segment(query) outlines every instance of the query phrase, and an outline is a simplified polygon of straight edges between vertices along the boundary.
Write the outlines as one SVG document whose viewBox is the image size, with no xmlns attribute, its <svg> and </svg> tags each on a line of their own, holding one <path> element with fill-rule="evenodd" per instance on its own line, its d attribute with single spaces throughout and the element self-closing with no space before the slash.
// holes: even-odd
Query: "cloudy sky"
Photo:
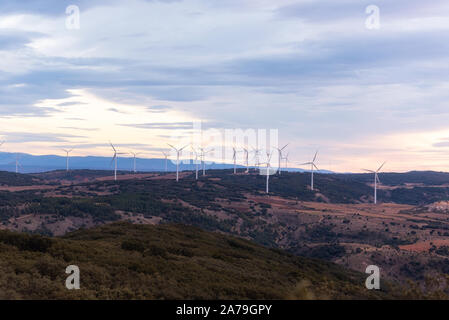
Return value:
<svg viewBox="0 0 449 320">
<path fill-rule="evenodd" d="M 110 139 L 123 150 L 145 151 L 150 156 L 158 156 L 167 143 L 177 143 L 173 133 L 181 135 L 189 132 L 192 121 L 202 121 L 207 128 L 278 129 L 280 144 L 289 143 L 289 158 L 292 163 L 309 161 L 316 149 L 320 149 L 318 167 L 339 171 L 359 171 L 362 167 L 375 168 L 388 159 L 387 171 L 403 171 L 416 169 L 449 170 L 449 2 L 445 0 L 426 2 L 419 0 L 169 0 L 96 0 L 92 1 L 60 0 L 1 0 L 0 5 L 0 133 L 7 142 L 2 150 L 54 155 L 62 147 L 76 147 L 76 155 L 111 155 L 107 144 Z M 80 11 L 79 29 L 73 29 L 73 12 L 66 13 L 66 7 L 76 5 Z M 380 28 L 372 28 L 373 11 L 366 11 L 371 4 L 379 8 Z"/>
</svg>

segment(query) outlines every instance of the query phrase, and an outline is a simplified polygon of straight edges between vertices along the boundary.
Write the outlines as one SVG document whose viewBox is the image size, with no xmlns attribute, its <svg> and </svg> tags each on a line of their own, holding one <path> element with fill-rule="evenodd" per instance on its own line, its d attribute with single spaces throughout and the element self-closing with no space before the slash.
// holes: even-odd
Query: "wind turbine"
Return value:
<svg viewBox="0 0 449 320">
<path fill-rule="evenodd" d="M 62 149 L 66 154 L 66 172 L 70 171 L 69 170 L 69 156 L 70 152 L 74 151 L 72 150 L 74 149 L 67 150 L 69 149 Z"/>
<path fill-rule="evenodd" d="M 365 169 L 362 170 L 372 173 L 374 173 L 374 204 L 377 204 L 377 184 L 380 183 L 380 179 L 378 178 L 378 174 L 383 167 L 386 163 L 385 161 L 376 171 Z"/>
<path fill-rule="evenodd" d="M 314 188 L 314 169 L 319 170 L 315 163 L 317 156 L 318 152 L 317 150 L 314 156 L 312 161 L 310 162 L 300 164 L 303 165 L 311 165 L 311 189 L 313 192 Z"/>
<path fill-rule="evenodd" d="M 278 172 L 280 176 L 281 173 L 281 165 L 282 155 L 282 151 L 289 145 L 287 144 L 281 148 L 276 148 L 278 152 Z"/>
<path fill-rule="evenodd" d="M 133 170 L 135 174 L 137 172 L 136 167 L 136 159 L 137 155 L 142 154 L 140 153 L 131 152 L 129 153 L 133 155 Z"/>
<path fill-rule="evenodd" d="M 234 174 L 236 174 L 236 155 L 238 151 L 236 149 L 234 145 L 233 150 L 233 154 L 234 170 Z"/>
<path fill-rule="evenodd" d="M 266 165 L 266 192 L 268 195 L 269 191 L 269 180 L 271 165 L 270 167 L 270 162 L 272 155 L 272 153 L 271 152 L 267 152 L 267 162 L 265 163 L 260 163 Z"/>
<path fill-rule="evenodd" d="M 118 155 L 126 154 L 124 153 L 118 153 L 116 149 L 112 143 L 110 141 L 110 144 L 114 152 L 114 154 L 111 163 L 115 162 L 114 171 L 114 179 L 116 182 L 117 178 L 117 167 Z"/>
<path fill-rule="evenodd" d="M 204 177 L 205 175 L 205 155 L 213 150 L 210 150 L 206 151 L 205 148 L 199 148 L 201 152 L 200 155 L 202 168 L 203 174 Z"/>
<path fill-rule="evenodd" d="M 165 158 L 165 172 L 167 172 L 167 170 L 168 166 L 167 168 L 168 158 L 169 154 L 167 152 L 163 151 L 162 152 Z"/>
<path fill-rule="evenodd" d="M 179 179 L 179 156 L 183 149 L 187 147 L 188 145 L 185 146 L 179 149 L 176 148 L 170 144 L 168 144 L 171 148 L 175 150 L 177 154 L 176 173 L 176 180 L 178 183 Z"/>
<path fill-rule="evenodd" d="M 246 168 L 246 173 L 249 173 L 249 152 L 247 148 L 243 148 L 244 153 L 245 152 Z"/>
<path fill-rule="evenodd" d="M 195 177 L 197 181 L 198 179 L 199 164 L 198 161 L 198 153 L 192 146 L 192 149 L 195 155 Z"/>
<path fill-rule="evenodd" d="M 19 155 L 17 152 L 15 162 L 15 173 L 19 173 L 19 167 L 22 167 L 19 161 Z"/>
<path fill-rule="evenodd" d="M 260 149 L 257 149 L 253 147 L 252 148 L 255 154 L 254 156 L 255 158 L 255 170 L 256 172 L 259 168 L 259 159 Z"/>
<path fill-rule="evenodd" d="M 288 159 L 289 153 L 287 153 L 287 155 L 283 158 L 285 162 L 284 166 L 287 171 L 288 167 Z"/>
</svg>

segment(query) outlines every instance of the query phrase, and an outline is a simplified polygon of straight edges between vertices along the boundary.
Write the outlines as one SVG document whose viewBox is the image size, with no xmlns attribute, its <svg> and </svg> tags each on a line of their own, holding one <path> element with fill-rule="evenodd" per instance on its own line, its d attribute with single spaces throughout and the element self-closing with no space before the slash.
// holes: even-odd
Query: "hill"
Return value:
<svg viewBox="0 0 449 320">
<path fill-rule="evenodd" d="M 446 212 L 438 209 L 448 198 L 446 185 L 416 185 L 382 186 L 379 195 L 382 203 L 376 206 L 371 203 L 372 186 L 354 179 L 354 175 L 316 174 L 316 190 L 311 191 L 309 187 L 310 177 L 309 173 L 284 173 L 270 178 L 270 195 L 265 194 L 265 178 L 252 171 L 248 176 L 240 170 L 236 176 L 229 170 L 208 170 L 206 176 L 196 181 L 193 172 L 182 172 L 180 181 L 176 182 L 174 173 L 158 173 L 120 174 L 114 182 L 110 171 L 75 170 L 68 173 L 57 171 L 34 175 L 17 175 L 24 178 L 37 177 L 43 182 L 27 186 L 0 187 L 0 228 L 44 235 L 60 236 L 80 228 L 90 228 L 107 223 L 125 221 L 137 224 L 160 224 L 175 223 L 194 226 L 205 230 L 239 236 L 267 247 L 284 249 L 294 254 L 329 260 L 349 268 L 363 272 L 367 264 L 382 265 L 386 276 L 404 284 L 410 280 L 424 285 L 427 277 L 442 279 L 449 274 L 447 249 L 449 245 L 449 220 Z"/>
<path fill-rule="evenodd" d="M 0 299 L 233 299 L 278 299 L 301 298 L 354 299 L 384 299 L 405 297 L 387 282 L 382 282 L 382 291 L 367 290 L 364 286 L 366 275 L 346 270 L 332 263 L 294 256 L 279 250 L 268 249 L 245 240 L 181 225 L 142 226 L 125 223 L 115 223 L 90 230 L 80 230 L 69 234 L 62 238 L 52 238 L 0 231 Z M 70 291 L 65 288 L 65 267 L 76 264 L 81 270 L 81 290 Z"/>
</svg>

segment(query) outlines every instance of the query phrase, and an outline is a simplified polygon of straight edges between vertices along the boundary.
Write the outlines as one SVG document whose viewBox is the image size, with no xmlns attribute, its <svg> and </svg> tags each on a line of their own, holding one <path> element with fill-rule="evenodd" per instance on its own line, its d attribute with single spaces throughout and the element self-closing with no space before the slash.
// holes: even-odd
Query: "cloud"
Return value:
<svg viewBox="0 0 449 320">
<path fill-rule="evenodd" d="M 146 129 L 159 129 L 176 130 L 181 130 L 190 129 L 194 128 L 192 122 L 181 122 L 165 123 L 159 122 L 161 123 L 149 123 L 127 124 L 118 124 L 121 126 L 131 127 L 135 128 Z"/>
<path fill-rule="evenodd" d="M 373 156 L 366 150 L 358 151 L 359 141 L 380 141 L 382 137 L 401 132 L 420 132 L 445 128 L 448 114 L 449 25 L 445 18 L 449 12 L 447 1 L 437 0 L 427 4 L 417 0 L 377 1 L 381 14 L 381 30 L 365 29 L 366 6 L 372 3 L 364 0 L 322 1 L 289 0 L 278 2 L 258 0 L 201 1 L 151 1 L 133 0 L 126 3 L 119 1 L 74 1 L 81 8 L 81 30 L 72 31 L 64 29 L 65 9 L 73 1 L 57 0 L 17 1 L 5 0 L 0 3 L 0 114 L 2 125 L 36 117 L 45 118 L 45 126 L 76 129 L 77 125 L 56 123 L 62 120 L 84 121 L 90 116 L 78 115 L 71 106 L 83 105 L 98 123 L 87 126 L 111 132 L 111 128 L 103 123 L 119 123 L 122 128 L 181 130 L 191 129 L 190 119 L 204 119 L 204 127 L 229 128 L 278 128 L 282 140 L 293 141 L 299 157 L 306 148 L 314 149 L 317 144 L 328 150 L 349 146 L 358 158 Z M 80 97 L 74 98 L 68 89 L 84 90 L 99 98 L 87 106 Z M 67 98 L 72 100 L 46 105 L 41 102 Z M 101 109 L 97 103 L 99 99 L 114 107 Z M 446 141 L 439 141 L 426 149 L 441 147 Z M 92 146 L 104 137 L 91 136 Z M 139 122 L 148 115 L 154 122 Z M 36 130 L 38 135 L 49 130 L 45 127 Z M 115 21 L 127 21 L 125 26 Z"/>
<path fill-rule="evenodd" d="M 25 143 L 34 142 L 65 142 L 69 138 L 83 138 L 83 136 L 77 135 L 62 134 L 48 133 L 40 133 L 18 132 L 0 132 L 0 135 L 4 136 L 8 144 L 9 143 L 18 143 L 27 142 Z"/>
<path fill-rule="evenodd" d="M 163 105 L 157 105 L 148 107 L 147 106 L 147 110 L 151 112 L 152 113 L 164 113 L 168 111 L 169 109 L 173 109 L 169 106 Z"/>
<path fill-rule="evenodd" d="M 88 103 L 82 102 L 72 101 L 74 102 L 67 102 L 59 103 L 58 106 L 63 107 L 78 105 L 84 105 Z"/>
<path fill-rule="evenodd" d="M 82 131 L 97 131 L 100 129 L 96 128 L 88 128 L 72 127 L 58 127 L 61 129 L 79 130 Z"/>
<path fill-rule="evenodd" d="M 107 110 L 112 112 L 119 113 L 127 113 L 116 108 L 108 108 Z"/>
</svg>

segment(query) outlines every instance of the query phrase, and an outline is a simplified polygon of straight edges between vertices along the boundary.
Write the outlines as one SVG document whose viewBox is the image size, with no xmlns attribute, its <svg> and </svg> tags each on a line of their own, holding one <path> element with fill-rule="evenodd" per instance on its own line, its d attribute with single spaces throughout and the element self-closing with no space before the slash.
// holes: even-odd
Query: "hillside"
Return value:
<svg viewBox="0 0 449 320">
<path fill-rule="evenodd" d="M 389 283 L 382 282 L 382 291 L 366 290 L 364 286 L 365 275 L 345 270 L 336 264 L 294 256 L 278 250 L 271 250 L 242 239 L 203 231 L 197 228 L 178 225 L 145 226 L 122 223 L 116 223 L 89 230 L 82 230 L 71 233 L 62 238 L 50 238 L 0 231 L 0 299 L 212 299 L 277 299 L 300 298 L 353 299 L 384 299 L 401 297 Z M 65 267 L 72 264 L 79 266 L 81 273 L 81 291 L 69 291 L 64 287 L 66 276 Z"/>
<path fill-rule="evenodd" d="M 448 199 L 446 185 L 417 186 L 413 185 L 385 186 L 379 191 L 381 202 L 378 206 L 371 203 L 372 186 L 353 180 L 353 175 L 316 174 L 316 191 L 311 191 L 308 186 L 310 177 L 309 173 L 284 173 L 270 178 L 270 195 L 265 194 L 265 178 L 252 171 L 249 175 L 239 172 L 236 176 L 229 170 L 208 170 L 206 176 L 196 181 L 193 172 L 181 172 L 180 182 L 176 183 L 174 173 L 119 174 L 118 181 L 113 181 L 110 171 L 75 170 L 68 173 L 57 171 L 36 175 L 41 180 L 24 186 L 0 187 L 0 228 L 50 236 L 61 236 L 81 228 L 92 228 L 103 224 L 122 221 L 138 224 L 154 225 L 176 223 L 198 227 L 204 230 L 238 236 L 268 247 L 283 249 L 297 255 L 323 259 L 342 265 L 347 268 L 363 272 L 368 263 L 382 265 L 387 278 L 406 284 L 410 280 L 423 285 L 428 277 L 442 279 L 448 274 L 449 220 L 446 211 L 437 209 Z M 28 180 L 32 175 L 17 175 Z M 402 181 L 407 179 L 408 174 L 404 174 Z M 14 176 L 8 176 L 6 183 Z"/>
</svg>

